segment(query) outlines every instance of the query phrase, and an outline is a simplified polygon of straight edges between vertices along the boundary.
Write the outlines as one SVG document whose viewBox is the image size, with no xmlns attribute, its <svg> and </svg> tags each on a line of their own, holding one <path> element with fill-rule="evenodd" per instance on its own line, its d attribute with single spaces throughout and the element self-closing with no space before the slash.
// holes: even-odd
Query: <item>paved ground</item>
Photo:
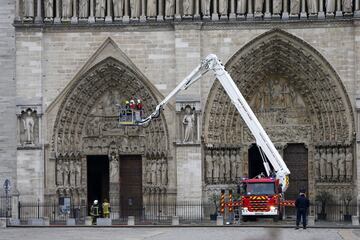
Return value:
<svg viewBox="0 0 360 240">
<path fill-rule="evenodd" d="M 353 240 L 360 239 L 360 229 L 330 229 L 318 228 L 302 229 L 296 230 L 292 228 L 270 228 L 230 227 L 180 227 L 168 228 L 160 227 L 142 228 L 99 228 L 96 227 L 92 228 L 9 228 L 0 230 L 0 239 L 3 240 L 90 240 L 167 240 L 208 240 L 212 239 L 227 240 L 241 239 L 246 240 L 280 240 L 284 239 L 289 240 Z"/>
</svg>

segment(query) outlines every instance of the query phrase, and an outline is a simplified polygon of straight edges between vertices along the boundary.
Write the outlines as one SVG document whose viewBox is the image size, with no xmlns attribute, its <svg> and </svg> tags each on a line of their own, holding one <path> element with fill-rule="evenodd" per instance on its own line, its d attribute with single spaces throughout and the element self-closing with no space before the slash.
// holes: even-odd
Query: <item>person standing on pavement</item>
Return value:
<svg viewBox="0 0 360 240">
<path fill-rule="evenodd" d="M 303 190 L 300 190 L 299 196 L 296 200 L 295 202 L 295 206 L 297 211 L 296 225 L 296 229 L 299 229 L 299 225 L 302 217 L 303 230 L 304 229 L 306 229 L 307 219 L 306 220 L 307 213 L 310 203 L 309 199 L 307 198 L 305 194 L 305 190 L 301 189 Z"/>
</svg>

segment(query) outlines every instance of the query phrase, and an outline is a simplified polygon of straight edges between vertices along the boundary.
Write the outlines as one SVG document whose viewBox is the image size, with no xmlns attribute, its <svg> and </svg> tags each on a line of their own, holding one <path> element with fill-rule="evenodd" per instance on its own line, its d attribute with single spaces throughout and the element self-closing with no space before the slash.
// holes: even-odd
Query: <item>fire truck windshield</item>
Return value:
<svg viewBox="0 0 360 240">
<path fill-rule="evenodd" d="M 246 188 L 245 195 L 270 195 L 275 194 L 275 187 L 274 183 L 270 182 L 268 183 L 248 183 L 246 184 Z"/>
</svg>

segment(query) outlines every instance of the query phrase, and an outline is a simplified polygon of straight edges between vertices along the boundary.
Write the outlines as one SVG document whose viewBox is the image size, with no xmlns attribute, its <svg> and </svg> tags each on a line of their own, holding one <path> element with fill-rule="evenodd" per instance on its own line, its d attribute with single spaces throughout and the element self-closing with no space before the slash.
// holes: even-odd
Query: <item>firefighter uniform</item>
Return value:
<svg viewBox="0 0 360 240">
<path fill-rule="evenodd" d="M 110 206 L 109 202 L 105 199 L 102 205 L 103 213 L 103 217 L 105 218 L 109 218 L 110 216 Z"/>
<path fill-rule="evenodd" d="M 96 225 L 96 220 L 99 216 L 100 214 L 99 210 L 98 201 L 96 200 L 94 200 L 94 202 L 90 209 L 90 214 L 92 218 L 92 224 L 95 225 Z"/>
</svg>

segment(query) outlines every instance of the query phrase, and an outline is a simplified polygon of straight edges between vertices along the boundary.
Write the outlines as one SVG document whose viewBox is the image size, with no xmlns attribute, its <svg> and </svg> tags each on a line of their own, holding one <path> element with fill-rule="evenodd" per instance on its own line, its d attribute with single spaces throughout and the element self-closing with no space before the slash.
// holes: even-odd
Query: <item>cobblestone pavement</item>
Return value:
<svg viewBox="0 0 360 240">
<path fill-rule="evenodd" d="M 54 240 L 93 240 L 97 239 L 106 240 L 145 240 L 179 240 L 207 240 L 211 239 L 228 240 L 240 239 L 249 240 L 280 240 L 284 239 L 289 240 L 353 240 L 360 239 L 360 229 L 334 229 L 318 228 L 302 229 L 296 230 L 292 228 L 262 228 L 240 227 L 182 227 L 166 228 L 162 227 L 144 228 L 64 228 L 53 228 L 9 228 L 0 230 L 0 240 Z"/>
</svg>

